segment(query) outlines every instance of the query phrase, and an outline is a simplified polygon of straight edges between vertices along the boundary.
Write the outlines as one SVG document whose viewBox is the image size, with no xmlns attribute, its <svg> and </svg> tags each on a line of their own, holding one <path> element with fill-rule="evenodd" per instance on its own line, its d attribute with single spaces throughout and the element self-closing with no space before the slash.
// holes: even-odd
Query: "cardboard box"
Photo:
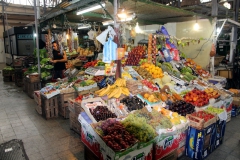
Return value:
<svg viewBox="0 0 240 160">
<path fill-rule="evenodd" d="M 239 115 L 239 112 L 240 108 L 235 106 L 233 106 L 232 109 L 231 113 L 231 117 L 235 117 Z"/>
<path fill-rule="evenodd" d="M 141 143 L 141 145 L 137 144 L 133 147 L 131 147 L 121 152 L 114 152 L 111 148 L 100 145 L 101 157 L 100 159 L 103 160 L 124 160 L 128 159 L 133 160 L 152 160 L 153 158 L 153 141 L 148 142 L 146 143 Z"/>
<path fill-rule="evenodd" d="M 187 136 L 188 130 L 183 131 L 185 132 L 180 133 L 178 137 L 179 145 L 178 149 L 177 150 L 177 157 L 181 157 L 181 156 L 185 155 L 186 140 Z"/>
<path fill-rule="evenodd" d="M 240 107 L 240 97 L 233 97 L 233 105 L 237 107 Z"/>
<path fill-rule="evenodd" d="M 220 146 L 222 144 L 224 137 L 226 125 L 226 121 L 222 120 L 218 120 L 216 123 L 215 138 L 216 136 L 215 140 L 213 148 L 212 146 L 213 150 Z"/>
<path fill-rule="evenodd" d="M 195 160 L 201 160 L 205 158 L 211 153 L 212 149 L 213 148 L 211 148 L 215 141 L 215 135 L 216 123 L 215 123 L 201 130 L 198 130 L 192 127 L 189 127 L 188 130 L 186 144 L 186 149 L 185 151 L 187 156 Z"/>
<path fill-rule="evenodd" d="M 233 97 L 230 97 L 226 98 L 223 102 L 223 106 L 225 107 L 227 112 L 232 110 Z"/>
<path fill-rule="evenodd" d="M 159 160 L 166 156 L 175 150 L 177 150 L 179 146 L 179 140 L 178 135 L 164 136 L 159 135 L 157 138 L 156 142 L 154 144 L 154 150 L 153 155 L 154 153 L 154 158 L 155 160 Z"/>
<path fill-rule="evenodd" d="M 78 119 L 81 124 L 81 140 L 96 156 L 100 158 L 100 149 L 99 138 L 100 138 L 97 134 L 93 129 L 90 124 L 92 123 L 91 119 L 89 118 L 85 112 L 81 112 L 79 115 Z"/>
<path fill-rule="evenodd" d="M 101 138 L 94 130 L 90 124 L 93 122 L 91 120 L 85 112 L 81 112 L 78 119 L 81 124 L 82 128 L 81 139 L 84 144 L 101 160 L 124 160 L 128 158 L 133 159 L 139 159 L 152 160 L 153 152 L 153 143 L 155 139 L 146 143 L 138 143 L 131 147 L 121 152 L 116 152 L 106 145 L 106 144 Z"/>
</svg>

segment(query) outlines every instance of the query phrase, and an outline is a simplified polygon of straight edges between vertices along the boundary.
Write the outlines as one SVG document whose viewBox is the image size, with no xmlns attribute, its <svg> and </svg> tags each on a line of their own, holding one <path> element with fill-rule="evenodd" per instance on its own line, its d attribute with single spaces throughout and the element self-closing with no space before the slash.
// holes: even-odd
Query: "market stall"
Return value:
<svg viewBox="0 0 240 160">
<path fill-rule="evenodd" d="M 124 159 L 128 157 L 139 159 L 140 158 L 149 159 L 162 159 L 166 158 L 175 159 L 184 155 L 194 159 L 203 159 L 213 152 L 223 141 L 226 123 L 230 121 L 232 116 L 237 116 L 239 113 L 239 90 L 233 89 L 229 91 L 224 89 L 225 80 L 219 80 L 204 69 L 191 59 L 187 58 L 184 54 L 179 52 L 178 48 L 172 40 L 166 40 L 171 37 L 166 34 L 166 30 L 163 26 L 161 30 L 148 36 L 148 46 L 138 46 L 131 49 L 126 55 L 115 51 L 115 57 L 111 51 L 111 56 L 106 58 L 104 52 L 102 60 L 97 60 L 85 63 L 80 71 L 76 64 L 80 62 L 83 54 L 90 51 L 79 47 L 80 52 L 78 56 L 67 63 L 69 68 L 65 75 L 66 77 L 56 82 L 49 83 L 33 94 L 34 98 L 38 104 L 36 108 L 37 112 L 47 119 L 53 118 L 60 115 L 67 120 L 69 117 L 70 128 L 79 134 L 83 143 L 87 147 L 85 152 L 89 152 L 97 159 Z M 115 78 L 116 70 L 116 65 L 113 61 L 120 58 L 123 65 L 121 69 L 121 78 Z M 48 60 L 44 58 L 40 62 Z M 30 79 L 33 75 L 29 73 Z M 47 64 L 43 64 L 46 69 Z"/>
<path fill-rule="evenodd" d="M 59 19 L 63 19 L 64 28 L 58 29 L 55 19 L 44 28 L 45 34 L 46 48 L 39 50 L 39 56 L 34 52 L 34 59 L 39 58 L 39 64 L 22 65 L 22 77 L 18 77 L 23 80 L 23 89 L 29 97 L 34 98 L 37 104 L 35 110 L 47 120 L 60 116 L 64 119 L 69 119 L 69 128 L 78 133 L 85 147 L 86 155 L 99 159 L 144 159 L 148 160 L 157 159 L 169 159 L 174 160 L 184 155 L 194 159 L 204 159 L 223 143 L 225 128 L 229 121 L 240 113 L 240 107 L 239 89 L 225 90 L 226 78 L 213 76 L 208 69 L 202 66 L 196 61 L 188 57 L 180 51 L 180 47 L 188 47 L 194 44 L 199 44 L 208 39 L 187 37 L 181 38 L 170 35 L 165 26 L 157 26 L 152 33 L 137 32 L 138 23 L 133 30 L 131 23 L 114 19 L 116 23 L 120 23 L 119 27 L 103 27 L 95 23 L 87 23 L 82 15 L 81 20 L 81 25 L 72 25 L 64 13 Z M 52 45 L 53 40 L 58 43 L 60 55 L 66 51 L 67 59 L 63 78 L 54 79 L 54 65 L 51 60 L 53 56 Z M 156 16 L 164 14 L 182 15 L 188 17 L 192 17 L 190 13 L 173 11 L 168 13 L 167 7 L 162 7 L 166 12 L 158 10 L 159 6 L 152 2 L 148 4 L 144 2 L 135 3 L 130 1 L 125 2 L 130 6 L 146 6 L 159 12 Z M 5 81 L 10 81 L 16 68 L 6 67 L 3 72 Z M 145 37 L 138 42 L 134 42 L 133 37 L 140 33 Z M 126 32 L 131 33 L 128 42 Z M 107 8 L 111 8 L 112 4 L 106 3 Z M 86 31 L 78 31 L 86 26 Z M 101 7 L 95 14 L 103 11 Z M 155 22 L 144 22 L 144 24 L 151 24 Z M 102 51 L 102 56 L 95 56 Z M 50 14 L 45 17 L 54 18 Z M 155 20 L 154 16 L 148 20 Z M 78 36 L 83 32 L 85 36 Z M 87 19 L 92 17 L 86 14 Z"/>
</svg>

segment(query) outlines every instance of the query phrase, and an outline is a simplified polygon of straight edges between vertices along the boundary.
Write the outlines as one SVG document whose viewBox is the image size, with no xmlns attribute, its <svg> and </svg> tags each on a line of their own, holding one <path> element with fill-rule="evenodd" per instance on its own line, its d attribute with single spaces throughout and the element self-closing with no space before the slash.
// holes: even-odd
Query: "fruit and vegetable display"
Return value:
<svg viewBox="0 0 240 160">
<path fill-rule="evenodd" d="M 89 79 L 85 80 L 81 80 L 79 79 L 75 82 L 74 86 L 77 87 L 83 87 L 92 85 L 97 82 L 94 82 L 96 81 Z"/>
<path fill-rule="evenodd" d="M 154 103 L 160 101 L 161 99 L 158 95 L 160 94 L 158 93 L 154 93 L 146 92 L 142 92 L 140 95 L 146 100 L 152 103 Z"/>
<path fill-rule="evenodd" d="M 75 98 L 75 101 L 81 103 L 81 102 L 83 99 L 83 95 L 79 95 L 79 96 Z"/>
<path fill-rule="evenodd" d="M 212 115 L 214 114 L 209 113 L 206 111 L 197 111 L 199 112 L 195 112 L 189 115 L 191 116 L 188 116 L 188 119 L 191 121 L 195 121 L 197 120 L 193 117 L 197 117 L 204 120 L 206 122 L 207 122 L 216 116 Z"/>
<path fill-rule="evenodd" d="M 98 106 L 95 108 L 90 110 L 91 113 L 97 122 L 103 120 L 105 120 L 109 118 L 115 118 L 117 117 L 115 113 L 113 113 L 105 106 Z"/>
<path fill-rule="evenodd" d="M 120 78 L 116 80 L 113 85 L 109 85 L 105 88 L 103 88 L 95 92 L 97 95 L 101 97 L 107 95 L 109 99 L 110 98 L 119 98 L 122 94 L 128 96 L 129 96 L 130 92 L 129 91 L 127 87 L 126 89 L 126 80 L 121 78 Z"/>
<path fill-rule="evenodd" d="M 7 66 L 3 68 L 3 70 L 10 71 L 14 70 L 15 69 L 10 66 Z"/>
<path fill-rule="evenodd" d="M 145 63 L 141 65 L 140 68 L 144 68 L 146 70 L 151 74 L 153 78 L 162 78 L 163 77 L 163 73 L 162 69 L 154 65 L 154 64 Z"/>
<path fill-rule="evenodd" d="M 92 79 L 96 82 L 98 83 L 102 81 L 105 77 L 103 76 L 94 76 Z"/>
<path fill-rule="evenodd" d="M 178 125 L 182 123 L 186 123 L 187 121 L 187 119 L 183 116 L 180 115 L 176 112 L 172 112 L 171 114 L 171 111 L 167 109 L 163 108 L 158 109 L 160 108 L 157 106 L 156 106 L 153 108 L 157 111 L 158 111 L 163 115 L 169 119 L 172 125 Z"/>
<path fill-rule="evenodd" d="M 98 60 L 94 60 L 96 61 L 86 62 L 88 63 L 84 64 L 83 68 L 84 66 L 85 69 L 89 67 L 93 67 L 96 66 L 97 62 L 98 64 Z"/>
<path fill-rule="evenodd" d="M 183 67 L 181 70 L 181 74 L 183 75 L 183 79 L 189 82 L 192 80 L 196 79 L 197 77 L 193 75 L 193 70 L 189 67 Z"/>
<path fill-rule="evenodd" d="M 169 106 L 169 110 L 174 111 L 172 112 L 177 112 L 179 114 L 183 116 L 187 116 L 185 115 L 190 114 L 194 112 L 195 110 L 195 106 L 194 106 L 191 104 L 181 100 L 182 101 L 177 101 L 171 104 L 173 105 Z"/>
<path fill-rule="evenodd" d="M 157 135 L 155 130 L 148 122 L 146 118 L 142 116 L 140 117 L 137 116 L 137 114 L 131 113 L 122 121 L 122 123 L 123 125 L 129 133 L 133 135 L 141 142 L 147 142 L 151 140 L 157 136 L 155 135 Z"/>
<path fill-rule="evenodd" d="M 134 48 L 128 53 L 128 57 L 125 63 L 126 65 L 130 65 L 135 66 L 139 64 L 140 60 L 140 59 L 145 57 L 145 51 L 143 46 L 138 46 Z"/>
<path fill-rule="evenodd" d="M 128 109 L 130 111 L 142 109 L 144 106 L 145 108 L 146 103 L 144 102 L 136 96 L 132 96 L 134 97 L 127 97 L 123 98 L 120 102 L 124 104 Z"/>
<path fill-rule="evenodd" d="M 120 123 L 122 122 L 117 121 L 114 119 L 107 119 L 107 120 L 102 122 L 102 123 L 96 125 L 98 125 L 96 128 L 96 129 L 99 134 L 100 131 L 100 136 L 101 134 L 102 138 L 107 145 L 115 151 L 119 151 L 124 150 L 130 147 L 136 143 L 137 143 L 137 139 L 125 129 L 125 127 Z"/>
<path fill-rule="evenodd" d="M 131 94 L 136 95 L 142 92 L 148 91 L 144 88 L 143 87 L 143 83 L 142 85 L 141 81 L 131 80 L 127 80 L 126 83 L 126 85 L 129 90 Z"/>
<path fill-rule="evenodd" d="M 224 109 L 220 108 L 212 107 L 214 106 L 210 106 L 205 110 L 208 112 L 214 114 L 220 114 L 224 112 Z"/>
<path fill-rule="evenodd" d="M 204 91 L 207 93 L 209 98 L 215 98 L 216 99 L 220 97 L 220 95 L 217 90 L 216 90 L 212 88 L 206 88 Z"/>
<path fill-rule="evenodd" d="M 66 55 L 69 56 L 77 56 L 78 54 L 76 50 L 74 48 L 72 51 L 68 50 L 66 51 Z"/>
<path fill-rule="evenodd" d="M 93 55 L 93 52 L 89 49 L 88 48 L 84 49 L 80 47 L 79 46 L 76 52 L 81 56 L 86 56 Z"/>
<path fill-rule="evenodd" d="M 158 91 L 158 89 L 155 84 L 154 84 L 151 82 L 147 80 L 143 80 L 140 82 L 151 90 L 154 91 Z"/>
<path fill-rule="evenodd" d="M 134 69 L 142 78 L 147 79 L 153 79 L 152 74 L 147 71 L 146 69 L 139 67 L 134 67 Z"/>
<path fill-rule="evenodd" d="M 208 94 L 204 91 L 198 90 L 199 89 L 195 89 L 189 92 L 184 96 L 184 100 L 189 103 L 193 104 L 194 106 L 201 107 L 208 104 L 209 102 L 209 98 Z"/>
</svg>

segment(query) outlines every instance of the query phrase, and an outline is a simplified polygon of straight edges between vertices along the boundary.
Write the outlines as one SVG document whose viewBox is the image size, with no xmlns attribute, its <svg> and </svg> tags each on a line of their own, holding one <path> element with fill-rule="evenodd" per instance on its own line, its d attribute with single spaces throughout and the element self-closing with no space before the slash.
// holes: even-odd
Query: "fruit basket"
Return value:
<svg viewBox="0 0 240 160">
<path fill-rule="evenodd" d="M 200 111 L 198 112 L 194 112 L 193 114 L 189 114 L 186 116 L 189 121 L 189 125 L 193 127 L 194 128 L 201 130 L 209 126 L 214 123 L 216 123 L 217 119 L 216 115 L 211 114 L 204 111 Z"/>
</svg>

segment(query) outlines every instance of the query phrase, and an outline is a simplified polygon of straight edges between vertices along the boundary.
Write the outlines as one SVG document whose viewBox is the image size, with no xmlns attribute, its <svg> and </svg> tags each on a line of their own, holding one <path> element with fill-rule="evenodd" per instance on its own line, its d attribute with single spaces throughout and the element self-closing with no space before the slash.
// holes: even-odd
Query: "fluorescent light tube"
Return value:
<svg viewBox="0 0 240 160">
<path fill-rule="evenodd" d="M 91 26 L 79 26 L 78 29 L 82 29 L 89 28 Z"/>
<path fill-rule="evenodd" d="M 83 9 L 84 10 L 80 10 L 75 14 L 78 15 L 83 14 L 89 12 L 94 11 L 92 10 L 96 10 L 102 8 L 103 5 L 104 8 L 105 6 L 105 2 L 104 4 L 103 2 L 101 7 L 101 5 L 97 4 L 91 6 L 91 7 Z"/>
<path fill-rule="evenodd" d="M 108 25 L 115 23 L 114 22 L 114 21 L 110 20 L 111 21 L 105 21 L 101 23 L 105 26 Z"/>
</svg>

